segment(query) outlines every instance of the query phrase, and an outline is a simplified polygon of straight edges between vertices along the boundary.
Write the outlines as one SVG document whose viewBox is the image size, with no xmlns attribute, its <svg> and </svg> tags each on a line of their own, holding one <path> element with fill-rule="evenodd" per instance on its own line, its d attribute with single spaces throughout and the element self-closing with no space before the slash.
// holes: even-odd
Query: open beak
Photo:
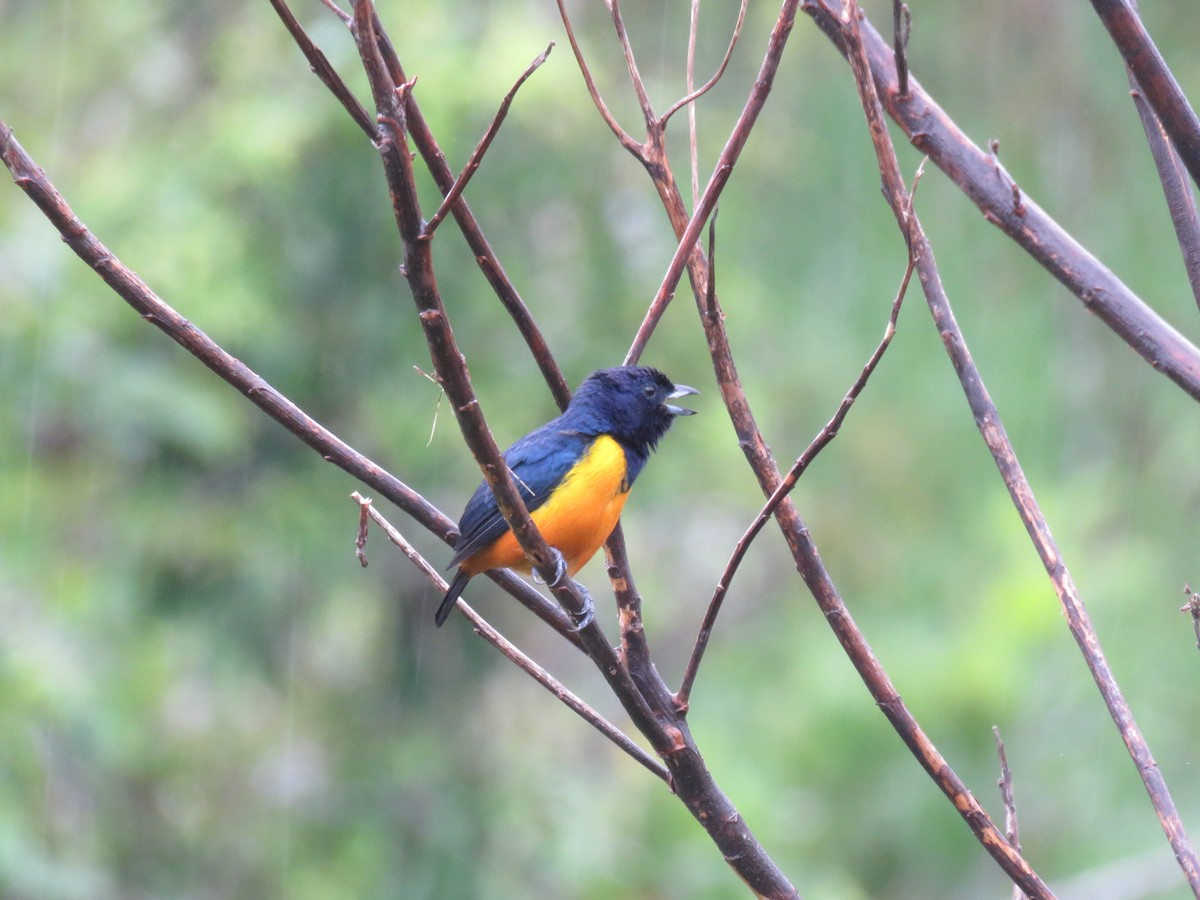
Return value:
<svg viewBox="0 0 1200 900">
<path fill-rule="evenodd" d="M 699 391 L 691 387 L 684 385 L 676 385 L 674 391 L 666 397 L 669 400 L 677 399 L 684 396 L 691 395 L 699 395 Z M 683 416 L 696 414 L 696 410 L 681 407 L 666 403 L 663 407 L 673 416 Z"/>
</svg>

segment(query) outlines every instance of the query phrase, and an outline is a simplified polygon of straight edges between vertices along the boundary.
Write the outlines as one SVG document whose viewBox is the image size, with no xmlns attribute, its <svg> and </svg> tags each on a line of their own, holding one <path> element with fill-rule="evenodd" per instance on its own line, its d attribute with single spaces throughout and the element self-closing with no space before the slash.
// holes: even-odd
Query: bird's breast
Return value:
<svg viewBox="0 0 1200 900">
<path fill-rule="evenodd" d="M 626 454 L 621 445 L 610 436 L 602 435 L 596 439 L 567 473 L 545 502 L 530 515 L 545 540 L 562 553 L 568 568 L 568 575 L 572 576 L 590 560 L 614 529 L 629 493 Z M 511 531 L 506 531 L 495 543 L 464 562 L 464 569 L 472 574 L 492 568 L 511 567 L 528 573 L 530 565 Z"/>
</svg>

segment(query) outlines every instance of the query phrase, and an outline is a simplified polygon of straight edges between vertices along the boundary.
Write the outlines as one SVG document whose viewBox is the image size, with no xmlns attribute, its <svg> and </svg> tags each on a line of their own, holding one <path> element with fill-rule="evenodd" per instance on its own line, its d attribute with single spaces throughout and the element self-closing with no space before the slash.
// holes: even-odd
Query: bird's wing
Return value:
<svg viewBox="0 0 1200 900">
<path fill-rule="evenodd" d="M 577 432 L 560 428 L 556 421 L 519 439 L 505 452 L 504 457 L 527 509 L 532 512 L 544 503 L 590 445 L 591 439 Z M 468 502 L 459 523 L 460 537 L 449 566 L 454 567 L 501 536 L 509 528 L 496 504 L 491 488 L 483 481 Z"/>
</svg>

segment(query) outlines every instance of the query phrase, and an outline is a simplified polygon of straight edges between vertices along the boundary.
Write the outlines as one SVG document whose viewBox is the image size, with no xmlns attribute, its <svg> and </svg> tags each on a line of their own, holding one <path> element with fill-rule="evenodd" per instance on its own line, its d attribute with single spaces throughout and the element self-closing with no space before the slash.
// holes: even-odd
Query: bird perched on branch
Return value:
<svg viewBox="0 0 1200 900">
<path fill-rule="evenodd" d="M 633 483 L 675 418 L 696 412 L 668 402 L 683 396 L 699 394 L 694 388 L 673 384 L 661 371 L 645 366 L 625 366 L 595 371 L 583 381 L 563 414 L 515 442 L 503 455 L 515 483 L 541 535 L 557 554 L 558 570 L 554 583 L 573 575 L 587 563 L 613 531 Z M 484 481 L 469 500 L 459 523 L 460 537 L 448 567 L 459 567 L 436 613 L 434 622 L 441 627 L 471 577 L 491 569 L 513 568 L 529 574 L 532 567 L 500 511 L 490 486 Z M 589 606 L 577 627 L 585 626 L 591 617 L 590 597 L 582 591 Z"/>
</svg>

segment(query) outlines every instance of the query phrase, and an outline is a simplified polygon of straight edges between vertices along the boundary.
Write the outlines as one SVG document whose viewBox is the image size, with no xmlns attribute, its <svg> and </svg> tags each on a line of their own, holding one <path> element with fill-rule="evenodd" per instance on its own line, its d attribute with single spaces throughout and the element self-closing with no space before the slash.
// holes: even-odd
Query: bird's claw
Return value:
<svg viewBox="0 0 1200 900">
<path fill-rule="evenodd" d="M 552 589 L 564 585 L 567 574 L 568 566 L 561 552 L 557 548 L 549 547 L 554 560 L 555 572 L 554 577 L 548 581 L 544 579 L 539 571 L 535 569 L 533 573 L 533 578 L 537 583 L 546 585 Z"/>
<path fill-rule="evenodd" d="M 562 554 L 557 548 L 550 547 L 554 559 L 555 571 L 553 579 L 545 582 L 535 570 L 535 579 L 553 589 L 565 587 L 568 582 L 574 584 L 584 602 L 580 614 L 568 613 L 575 624 L 568 630 L 571 634 L 582 630 L 592 623 L 595 617 L 595 606 L 589 592 L 580 583 L 572 581 L 568 575 L 568 566 Z"/>
<path fill-rule="evenodd" d="M 576 633 L 591 625 L 595 617 L 595 605 L 589 591 L 577 582 L 573 583 L 584 601 L 584 605 L 579 615 L 569 613 L 575 624 L 569 629 L 569 633 Z"/>
</svg>

